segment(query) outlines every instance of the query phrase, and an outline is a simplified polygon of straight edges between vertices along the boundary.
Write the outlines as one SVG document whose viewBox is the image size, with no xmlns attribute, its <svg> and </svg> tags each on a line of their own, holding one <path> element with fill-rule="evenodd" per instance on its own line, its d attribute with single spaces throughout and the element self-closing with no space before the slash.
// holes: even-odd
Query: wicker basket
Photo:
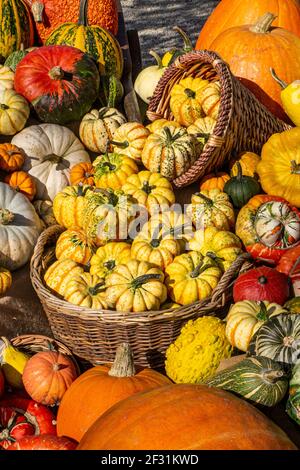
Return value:
<svg viewBox="0 0 300 470">
<path fill-rule="evenodd" d="M 59 226 L 52 226 L 45 230 L 41 235 L 37 243 L 31 262 L 31 280 L 45 311 L 54 336 L 65 344 L 79 357 L 94 364 L 113 361 L 118 344 L 122 342 L 129 342 L 133 351 L 135 362 L 140 365 L 160 369 L 164 363 L 164 354 L 169 345 L 175 340 L 185 322 L 203 315 L 221 315 L 224 308 L 231 296 L 231 284 L 239 271 L 249 268 L 249 255 L 242 254 L 223 276 L 218 286 L 214 291 L 211 298 L 175 310 L 153 311 L 137 313 L 131 313 L 111 311 L 96 311 L 73 305 L 59 298 L 48 289 L 43 282 L 44 272 L 54 259 L 54 246 L 57 239 L 64 229 Z"/>
<path fill-rule="evenodd" d="M 75 358 L 69 348 L 59 341 L 52 338 L 41 335 L 37 335 L 33 334 L 31 335 L 23 335 L 10 339 L 11 344 L 16 348 L 21 350 L 30 354 L 34 354 L 38 352 L 48 351 L 52 348 L 61 353 L 66 355 L 70 357 L 74 363 L 76 367 L 78 374 L 80 374 L 80 368 Z"/>
<path fill-rule="evenodd" d="M 289 126 L 272 115 L 239 80 L 232 75 L 228 66 L 216 53 L 204 50 L 191 52 L 178 58 L 172 66 L 168 68 L 158 83 L 148 108 L 147 115 L 151 121 L 161 118 L 174 119 L 169 106 L 171 89 L 182 79 L 189 76 L 198 77 L 212 81 L 221 81 L 221 93 L 220 110 L 214 132 L 209 138 L 201 155 L 188 171 L 173 181 L 176 187 L 186 186 L 194 182 L 201 177 L 224 164 L 232 152 L 238 154 L 243 151 L 250 151 L 260 154 L 262 147 L 272 134 L 286 130 Z"/>
</svg>

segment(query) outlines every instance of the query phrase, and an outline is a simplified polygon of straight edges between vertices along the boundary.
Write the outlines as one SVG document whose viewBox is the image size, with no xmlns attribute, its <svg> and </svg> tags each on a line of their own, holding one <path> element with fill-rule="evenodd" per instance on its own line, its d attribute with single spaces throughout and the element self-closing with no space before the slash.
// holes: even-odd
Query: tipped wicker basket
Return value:
<svg viewBox="0 0 300 470">
<path fill-rule="evenodd" d="M 174 119 L 169 106 L 171 89 L 182 79 L 190 76 L 203 78 L 213 82 L 220 81 L 221 85 L 221 96 L 219 113 L 216 125 L 213 133 L 208 140 L 200 156 L 187 172 L 177 178 L 172 182 L 178 187 L 187 186 L 211 171 L 221 167 L 233 151 L 237 154 L 244 151 L 250 151 L 260 154 L 262 147 L 272 134 L 286 130 L 289 126 L 272 115 L 240 81 L 232 75 L 228 66 L 217 54 L 211 51 L 193 51 L 178 58 L 173 65 L 168 68 L 160 80 L 148 107 L 147 116 L 151 121 L 162 118 L 170 120 Z"/>
<path fill-rule="evenodd" d="M 231 287 L 236 276 L 241 271 L 250 267 L 248 254 L 241 255 L 221 279 L 211 298 L 174 310 L 154 311 L 136 313 L 120 312 L 104 310 L 97 311 L 73 305 L 61 299 L 52 293 L 45 285 L 43 281 L 45 271 L 54 260 L 54 246 L 57 239 L 64 229 L 59 226 L 52 226 L 45 230 L 39 238 L 31 262 L 31 279 L 35 290 L 43 306 L 53 333 L 54 337 L 65 344 L 79 357 L 94 364 L 113 361 L 117 346 L 123 342 L 128 342 L 132 348 L 135 362 L 140 365 L 160 369 L 164 363 L 164 354 L 169 345 L 174 341 L 179 334 L 182 327 L 187 321 L 205 315 L 221 315 L 225 306 L 231 297 Z"/>
</svg>

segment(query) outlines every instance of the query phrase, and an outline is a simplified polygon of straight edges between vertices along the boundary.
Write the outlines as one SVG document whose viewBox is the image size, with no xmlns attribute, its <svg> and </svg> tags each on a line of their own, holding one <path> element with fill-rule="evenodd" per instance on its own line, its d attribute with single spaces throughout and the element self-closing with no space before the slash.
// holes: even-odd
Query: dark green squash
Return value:
<svg viewBox="0 0 300 470">
<path fill-rule="evenodd" d="M 285 303 L 284 308 L 285 308 L 290 311 L 290 313 L 296 314 L 300 314 L 300 298 L 299 296 L 291 299 Z"/>
<path fill-rule="evenodd" d="M 281 365 L 274 361 L 265 357 L 251 357 L 245 359 L 238 363 L 216 374 L 205 382 L 207 385 L 220 388 L 237 394 L 253 402 L 261 404 L 270 407 L 274 406 L 284 398 L 288 388 L 288 374 Z"/>
<path fill-rule="evenodd" d="M 300 362 L 293 369 L 292 374 L 292 378 L 290 382 L 289 398 L 287 402 L 286 409 L 288 414 L 296 423 L 300 425 Z"/>
<path fill-rule="evenodd" d="M 241 208 L 254 196 L 261 192 L 261 187 L 259 183 L 256 178 L 250 176 L 246 176 L 242 174 L 242 168 L 239 162 L 237 162 L 238 173 L 237 176 L 231 178 L 226 183 L 224 187 L 224 191 L 230 197 L 235 208 Z"/>
<path fill-rule="evenodd" d="M 254 355 L 267 357 L 275 361 L 291 365 L 299 361 L 300 355 L 300 314 L 281 314 L 265 322 L 251 340 L 248 351 L 249 354 Z"/>
</svg>

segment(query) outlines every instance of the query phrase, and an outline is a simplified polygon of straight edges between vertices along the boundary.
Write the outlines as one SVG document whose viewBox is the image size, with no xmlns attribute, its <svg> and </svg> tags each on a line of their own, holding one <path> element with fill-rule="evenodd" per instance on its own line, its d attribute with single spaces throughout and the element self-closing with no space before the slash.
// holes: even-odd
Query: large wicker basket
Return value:
<svg viewBox="0 0 300 470">
<path fill-rule="evenodd" d="M 176 187 L 187 186 L 206 174 L 217 168 L 222 167 L 232 152 L 238 154 L 243 151 L 250 151 L 260 154 L 262 147 L 272 134 L 286 130 L 289 126 L 272 115 L 239 80 L 232 75 L 228 66 L 216 53 L 204 50 L 191 52 L 178 58 L 172 66 L 168 68 L 158 83 L 148 108 L 147 115 L 151 121 L 161 118 L 174 119 L 170 107 L 170 95 L 172 87 L 182 79 L 189 76 L 198 77 L 212 81 L 221 81 L 221 95 L 219 115 L 214 131 L 207 142 L 204 149 L 196 162 L 192 165 L 188 171 L 173 181 Z"/>
<path fill-rule="evenodd" d="M 94 364 L 113 361 L 117 346 L 122 342 L 127 342 L 131 345 L 136 363 L 142 366 L 149 366 L 153 368 L 162 368 L 164 361 L 164 354 L 169 345 L 175 340 L 185 322 L 203 315 L 222 315 L 225 306 L 231 297 L 231 286 L 238 272 L 249 267 L 249 255 L 245 254 L 240 256 L 232 266 L 223 276 L 219 284 L 209 299 L 173 310 L 155 311 L 136 313 L 109 311 L 97 311 L 75 306 L 61 299 L 52 293 L 45 285 L 43 281 L 45 271 L 54 259 L 54 246 L 57 239 L 64 229 L 59 226 L 52 226 L 45 230 L 41 235 L 37 243 L 31 262 L 31 280 L 48 318 L 54 337 L 69 347 L 74 354 Z"/>
</svg>

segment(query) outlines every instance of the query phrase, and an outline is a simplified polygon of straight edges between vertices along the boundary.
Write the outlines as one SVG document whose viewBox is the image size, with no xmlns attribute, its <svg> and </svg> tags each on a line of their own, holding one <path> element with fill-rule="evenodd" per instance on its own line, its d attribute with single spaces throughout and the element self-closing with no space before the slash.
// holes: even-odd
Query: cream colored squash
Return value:
<svg viewBox="0 0 300 470">
<path fill-rule="evenodd" d="M 22 96 L 18 94 L 13 90 L 9 89 L 5 90 L 0 88 L 0 135 L 13 135 L 20 131 L 24 128 L 27 121 L 29 117 L 30 111 L 29 105 L 26 100 Z M 1 82 L 0 85 L 1 88 Z"/>
</svg>

